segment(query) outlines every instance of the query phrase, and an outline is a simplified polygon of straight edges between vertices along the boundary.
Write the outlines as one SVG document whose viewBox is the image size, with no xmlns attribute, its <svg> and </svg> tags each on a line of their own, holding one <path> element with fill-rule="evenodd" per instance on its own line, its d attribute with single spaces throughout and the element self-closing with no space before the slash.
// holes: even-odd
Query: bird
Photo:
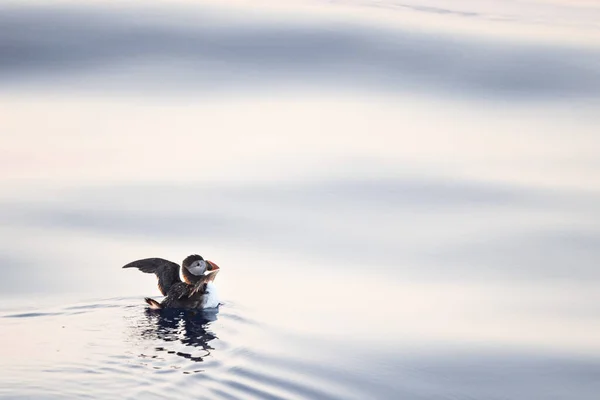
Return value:
<svg viewBox="0 0 600 400">
<path fill-rule="evenodd" d="M 183 261 L 181 267 L 176 263 L 162 258 L 149 258 L 137 260 L 126 264 L 121 268 L 136 268 L 145 273 L 154 273 L 157 277 L 159 290 L 165 297 L 161 303 L 151 298 L 145 298 L 146 303 L 153 309 L 157 310 L 169 308 L 196 309 L 216 308 L 220 305 L 214 282 L 214 280 L 220 269 L 214 262 L 206 260 L 200 255 L 195 254 L 187 257 Z M 180 278 L 180 269 L 183 282 Z"/>
</svg>

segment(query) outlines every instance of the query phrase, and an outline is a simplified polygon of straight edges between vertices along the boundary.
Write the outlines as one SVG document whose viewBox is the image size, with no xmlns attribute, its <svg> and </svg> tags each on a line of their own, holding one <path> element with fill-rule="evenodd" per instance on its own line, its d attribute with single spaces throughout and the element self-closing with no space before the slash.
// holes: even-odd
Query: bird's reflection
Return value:
<svg viewBox="0 0 600 400">
<path fill-rule="evenodd" d="M 215 349 L 209 343 L 218 338 L 209 328 L 210 324 L 217 320 L 217 311 L 197 310 L 162 310 L 158 311 L 146 309 L 143 314 L 141 323 L 137 324 L 139 337 L 146 341 L 156 342 L 155 351 L 175 355 L 196 362 L 201 362 Z M 150 356 L 142 354 L 143 358 L 157 358 L 157 355 Z"/>
</svg>

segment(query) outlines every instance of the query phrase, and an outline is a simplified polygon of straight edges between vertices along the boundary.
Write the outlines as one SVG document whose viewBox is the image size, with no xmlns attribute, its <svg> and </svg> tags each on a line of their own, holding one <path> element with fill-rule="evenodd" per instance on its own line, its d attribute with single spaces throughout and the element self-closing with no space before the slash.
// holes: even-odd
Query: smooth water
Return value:
<svg viewBox="0 0 600 400">
<path fill-rule="evenodd" d="M 600 157 L 600 7 L 592 1 L 306 1 L 285 2 L 186 1 L 170 2 L 2 2 L 0 6 L 0 379 L 1 398 L 405 399 L 596 399 L 600 390 Z M 138 258 L 161 257 L 178 262 L 196 252 L 223 268 L 216 281 L 223 303 L 218 312 L 149 312 L 142 298 L 159 296 L 155 277 L 120 267 Z"/>
</svg>

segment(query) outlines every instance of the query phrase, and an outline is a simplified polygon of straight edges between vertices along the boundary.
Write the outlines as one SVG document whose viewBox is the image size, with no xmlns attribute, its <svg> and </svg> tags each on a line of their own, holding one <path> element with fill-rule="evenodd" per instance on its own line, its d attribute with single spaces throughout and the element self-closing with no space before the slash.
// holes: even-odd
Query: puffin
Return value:
<svg viewBox="0 0 600 400">
<path fill-rule="evenodd" d="M 187 257 L 183 260 L 181 267 L 176 263 L 162 258 L 149 258 L 137 260 L 126 264 L 121 268 L 136 268 L 145 273 L 152 273 L 156 275 L 158 280 L 158 288 L 165 298 L 160 302 L 150 298 L 145 298 L 146 303 L 153 309 L 157 310 L 170 308 L 189 309 L 200 309 L 215 308 L 220 305 L 214 284 L 214 280 L 220 269 L 214 262 L 206 260 L 200 255 L 195 254 Z M 183 280 L 180 279 L 180 270 Z"/>
</svg>

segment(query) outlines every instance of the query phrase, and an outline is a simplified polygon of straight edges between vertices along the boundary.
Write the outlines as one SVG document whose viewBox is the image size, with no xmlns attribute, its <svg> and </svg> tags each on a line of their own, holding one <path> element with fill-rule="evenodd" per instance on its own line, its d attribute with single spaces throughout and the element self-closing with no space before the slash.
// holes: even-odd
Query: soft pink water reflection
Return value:
<svg viewBox="0 0 600 400">
<path fill-rule="evenodd" d="M 15 43 L 58 52 L 15 52 L 15 59 L 32 61 L 18 68 L 2 63 L 2 82 L 10 89 L 0 96 L 0 256 L 2 307 L 0 359 L 5 371 L 0 397 L 13 387 L 32 387 L 20 395 L 83 393 L 88 379 L 99 394 L 112 395 L 109 382 L 135 396 L 146 395 L 145 384 L 162 393 L 189 395 L 190 380 L 174 379 L 173 371 L 195 372 L 198 367 L 177 356 L 140 361 L 139 354 L 163 357 L 162 342 L 140 334 L 161 327 L 145 314 L 141 298 L 157 294 L 154 277 L 119 268 L 134 259 L 156 255 L 177 261 L 196 251 L 223 267 L 218 281 L 225 304 L 220 318 L 208 325 L 216 337 L 214 355 L 202 367 L 209 372 L 203 384 L 217 393 L 228 386 L 277 394 L 309 397 L 364 398 L 359 390 L 384 398 L 397 394 L 488 398 L 501 392 L 508 398 L 536 398 L 544 390 L 590 398 L 600 344 L 597 281 L 599 196 L 597 127 L 600 123 L 595 66 L 594 12 L 571 7 L 567 13 L 554 2 L 513 2 L 528 8 L 503 9 L 505 2 L 463 2 L 444 14 L 441 2 L 421 4 L 389 2 L 381 8 L 399 13 L 391 18 L 352 12 L 358 2 L 303 10 L 301 18 L 278 7 L 248 22 L 242 12 L 223 14 L 198 31 L 194 12 L 180 22 L 151 14 L 140 15 L 137 40 L 113 43 L 99 53 L 82 38 L 103 39 L 137 13 L 103 13 L 89 31 L 87 10 L 63 21 L 81 36 L 54 27 L 49 13 L 46 36 L 15 29 Z M 184 322 L 168 332 L 176 337 L 171 351 L 187 351 Z M 341 21 L 374 30 L 365 36 L 336 24 Z M 146 49 L 148 58 L 119 58 L 134 48 Z M 161 377 L 139 373 L 156 366 L 170 370 Z M 73 38 L 37 47 L 37 39 Z M 209 47 L 197 47 L 198 40 L 208 37 Z M 507 376 L 519 384 L 506 388 Z"/>
</svg>

